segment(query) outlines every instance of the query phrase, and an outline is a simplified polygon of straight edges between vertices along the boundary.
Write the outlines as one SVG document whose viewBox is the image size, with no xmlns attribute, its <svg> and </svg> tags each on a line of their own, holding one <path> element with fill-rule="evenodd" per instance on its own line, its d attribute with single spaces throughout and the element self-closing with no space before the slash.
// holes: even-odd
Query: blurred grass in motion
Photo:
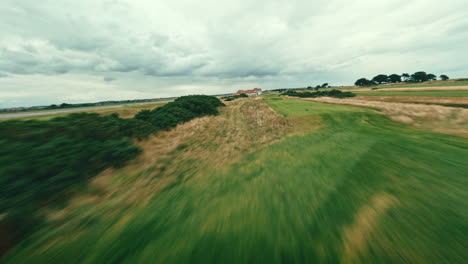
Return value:
<svg viewBox="0 0 468 264">
<path fill-rule="evenodd" d="M 468 141 L 462 138 L 413 130 L 394 122 L 372 110 L 347 106 L 323 104 L 296 100 L 280 100 L 271 98 L 266 102 L 293 125 L 290 136 L 254 152 L 241 151 L 242 156 L 232 164 L 217 164 L 194 154 L 206 154 L 206 152 L 188 152 L 194 155 L 191 160 L 177 161 L 177 156 L 166 161 L 166 168 L 177 166 L 171 176 L 179 178 L 158 192 L 154 191 L 154 197 L 110 213 L 105 209 L 125 202 L 117 192 L 81 207 L 61 221 L 73 221 L 73 216 L 82 217 L 79 223 L 70 228 L 54 229 L 53 225 L 44 227 L 22 243 L 4 259 L 4 263 L 356 263 L 461 263 L 468 258 Z M 198 150 L 204 139 L 216 162 L 218 142 L 209 137 L 201 137 L 194 141 L 186 137 Z M 166 179 L 165 173 L 151 180 L 153 167 L 139 173 L 135 179 L 149 178 L 143 185 L 147 186 Z M 117 185 L 133 179 L 124 167 L 123 171 L 115 171 L 110 185 Z M 219 124 L 228 125 L 230 121 L 243 126 L 242 118 L 237 109 L 231 112 L 232 119 L 219 119 Z M 236 144 L 241 144 L 247 134 L 236 134 Z M 134 198 L 139 195 L 136 181 L 129 186 L 130 191 L 135 187 Z M 177 149 L 176 156 L 193 146 L 188 145 Z M 221 133 L 222 125 L 217 125 L 221 130 L 201 130 L 207 133 Z M 252 120 L 260 120 L 263 115 L 252 115 Z M 101 210 L 92 210 L 101 203 Z M 256 136 L 254 128 L 246 126 Z"/>
</svg>

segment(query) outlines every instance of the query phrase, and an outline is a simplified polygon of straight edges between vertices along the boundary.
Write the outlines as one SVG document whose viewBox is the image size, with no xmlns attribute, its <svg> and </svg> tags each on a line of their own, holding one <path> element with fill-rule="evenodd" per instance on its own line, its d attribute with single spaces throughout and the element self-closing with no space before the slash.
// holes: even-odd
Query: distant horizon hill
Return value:
<svg viewBox="0 0 468 264">
<path fill-rule="evenodd" d="M 157 102 L 157 101 L 173 99 L 178 98 L 178 97 L 169 97 L 159 98 L 143 99 L 121 100 L 115 100 L 103 101 L 87 103 L 66 103 L 46 105 L 37 106 L 23 107 L 18 107 L 0 108 L 0 112 L 18 112 L 38 110 L 62 109 L 67 108 L 87 107 L 100 106 L 117 104 L 134 103 Z"/>
</svg>

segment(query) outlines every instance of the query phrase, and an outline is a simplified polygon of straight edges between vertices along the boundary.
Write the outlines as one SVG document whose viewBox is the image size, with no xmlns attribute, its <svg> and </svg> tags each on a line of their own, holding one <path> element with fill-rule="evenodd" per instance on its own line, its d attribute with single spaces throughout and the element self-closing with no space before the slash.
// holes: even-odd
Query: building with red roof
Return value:
<svg viewBox="0 0 468 264">
<path fill-rule="evenodd" d="M 234 95 L 247 94 L 248 96 L 255 95 L 261 95 L 262 93 L 262 89 L 258 88 L 253 88 L 255 89 L 247 90 L 239 90 L 235 93 L 232 94 Z"/>
</svg>

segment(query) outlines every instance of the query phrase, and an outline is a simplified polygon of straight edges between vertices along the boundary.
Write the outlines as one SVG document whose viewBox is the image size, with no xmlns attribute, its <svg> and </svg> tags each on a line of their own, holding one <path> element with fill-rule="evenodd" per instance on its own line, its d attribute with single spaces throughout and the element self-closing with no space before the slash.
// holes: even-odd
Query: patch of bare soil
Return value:
<svg viewBox="0 0 468 264">
<path fill-rule="evenodd" d="M 352 224 L 343 228 L 343 263 L 359 263 L 358 258 L 360 254 L 364 255 L 371 235 L 378 227 L 379 218 L 390 208 L 395 205 L 398 201 L 396 198 L 386 193 L 377 193 L 371 199 L 370 204 L 359 209 L 355 216 Z"/>
<path fill-rule="evenodd" d="M 326 97 L 319 98 L 305 98 L 302 100 L 307 100 L 326 103 L 350 105 L 375 109 L 383 111 L 381 112 L 388 116 L 393 120 L 407 124 L 410 124 L 416 128 L 426 129 L 441 133 L 451 134 L 466 137 L 468 137 L 468 109 L 435 105 L 415 104 L 407 103 L 375 101 L 370 101 L 353 98 L 341 99 Z"/>
</svg>

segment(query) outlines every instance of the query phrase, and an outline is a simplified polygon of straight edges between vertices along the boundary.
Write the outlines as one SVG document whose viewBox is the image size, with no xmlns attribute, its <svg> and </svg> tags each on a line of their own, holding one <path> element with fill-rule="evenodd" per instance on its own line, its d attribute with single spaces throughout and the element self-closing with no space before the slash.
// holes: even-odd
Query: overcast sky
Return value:
<svg viewBox="0 0 468 264">
<path fill-rule="evenodd" d="M 300 87 L 328 82 L 332 85 L 347 85 L 362 77 L 371 77 L 380 73 L 391 74 L 424 70 L 438 75 L 446 74 L 452 77 L 468 77 L 468 5 L 466 0 L 298 0 L 294 1 L 248 0 L 82 0 L 78 1 L 50 0 L 0 0 L 0 107 L 40 105 L 65 102 L 72 103 L 127 99 L 164 97 L 191 94 L 208 94 L 232 92 L 238 89 L 259 87 L 265 89 L 284 87 Z"/>
</svg>

